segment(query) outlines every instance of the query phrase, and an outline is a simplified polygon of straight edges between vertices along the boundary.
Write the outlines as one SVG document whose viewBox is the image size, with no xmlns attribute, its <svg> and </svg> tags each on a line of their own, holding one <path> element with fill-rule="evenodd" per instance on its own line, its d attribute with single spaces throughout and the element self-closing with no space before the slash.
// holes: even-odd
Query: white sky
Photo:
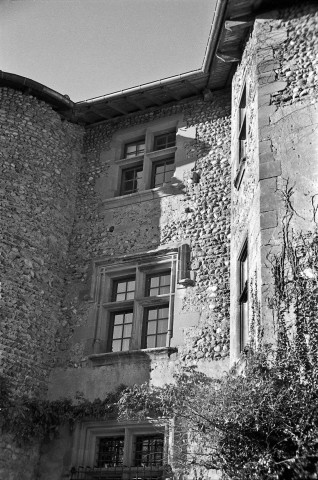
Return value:
<svg viewBox="0 0 318 480">
<path fill-rule="evenodd" d="M 201 67 L 212 21 L 216 0 L 0 0 L 0 70 L 25 76 L 37 81 L 63 94 L 68 94 L 73 101 L 83 100 L 196 69 Z"/>
</svg>

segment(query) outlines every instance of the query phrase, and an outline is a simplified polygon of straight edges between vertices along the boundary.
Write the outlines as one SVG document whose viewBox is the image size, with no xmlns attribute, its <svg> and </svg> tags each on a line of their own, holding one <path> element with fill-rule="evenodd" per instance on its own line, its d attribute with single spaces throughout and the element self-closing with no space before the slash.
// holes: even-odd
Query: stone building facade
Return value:
<svg viewBox="0 0 318 480">
<path fill-rule="evenodd" d="M 118 94 L 76 104 L 61 95 L 30 80 L 1 72 L 0 136 L 3 171 L 1 190 L 2 234 L 1 262 L 3 271 L 1 341 L 3 375 L 13 380 L 17 392 L 55 400 L 61 397 L 75 398 L 79 391 L 89 400 L 102 399 L 121 385 L 143 384 L 162 385 L 171 380 L 179 362 L 197 366 L 209 376 L 219 376 L 235 362 L 254 334 L 256 343 L 262 334 L 271 342 L 274 338 L 272 317 L 265 302 L 272 282 L 266 263 L 267 252 L 279 244 L 284 210 L 283 193 L 286 184 L 294 185 L 295 228 L 307 230 L 313 227 L 312 202 L 318 191 L 317 150 L 318 13 L 316 4 L 309 2 L 273 10 L 270 2 L 236 1 L 218 2 L 202 70 Z M 0 458 L 0 479 L 55 480 L 66 478 L 92 478 L 79 467 L 97 468 L 107 478 L 111 478 L 112 466 L 122 461 L 133 468 L 144 462 L 141 451 L 152 453 L 173 467 L 173 429 L 163 424 L 100 422 L 86 419 L 72 433 L 62 427 L 58 438 L 42 445 L 17 446 L 10 436 L 2 436 Z M 251 330 L 252 298 L 256 299 L 260 312 Z M 116 478 L 135 478 L 123 470 Z M 207 472 L 205 478 L 215 478 L 215 473 Z M 154 469 L 153 478 L 164 478 Z"/>
</svg>

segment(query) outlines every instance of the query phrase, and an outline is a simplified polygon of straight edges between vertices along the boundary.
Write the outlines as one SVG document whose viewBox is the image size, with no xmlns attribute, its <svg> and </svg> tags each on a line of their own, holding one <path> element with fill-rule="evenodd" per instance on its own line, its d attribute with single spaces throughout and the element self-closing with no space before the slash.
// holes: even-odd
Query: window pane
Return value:
<svg viewBox="0 0 318 480">
<path fill-rule="evenodd" d="M 169 310 L 166 306 L 165 308 L 160 308 L 158 314 L 158 318 L 168 318 L 168 314 Z"/>
<path fill-rule="evenodd" d="M 156 337 L 154 336 L 149 336 L 151 337 L 147 337 L 147 341 L 146 348 L 155 348 L 156 344 L 155 339 L 156 341 Z"/>
<path fill-rule="evenodd" d="M 126 313 L 125 314 L 125 322 L 123 323 L 132 323 L 133 319 L 133 312 L 128 312 Z"/>
<path fill-rule="evenodd" d="M 129 345 L 130 339 L 124 339 L 122 343 L 122 351 L 128 351 L 129 349 Z"/>
<path fill-rule="evenodd" d="M 147 333 L 148 335 L 153 334 L 157 333 L 156 332 L 156 329 L 157 323 L 153 321 L 152 322 L 148 322 L 147 329 Z"/>
<path fill-rule="evenodd" d="M 124 293 L 119 293 L 121 294 L 117 294 L 116 299 L 116 301 L 121 301 L 125 300 L 126 294 Z"/>
<path fill-rule="evenodd" d="M 158 325 L 157 332 L 160 333 L 165 333 L 167 332 L 168 320 L 166 319 L 162 320 L 160 320 L 158 321 Z"/>
<path fill-rule="evenodd" d="M 160 277 L 158 276 L 154 276 L 156 277 L 151 277 L 150 280 L 150 285 L 151 289 L 153 287 L 158 287 L 159 285 L 159 281 Z"/>
<path fill-rule="evenodd" d="M 155 296 L 159 295 L 159 287 L 157 288 L 151 288 L 149 292 L 149 296 Z"/>
<path fill-rule="evenodd" d="M 155 435 L 151 436 L 141 436 L 136 438 L 135 461 L 135 466 L 143 466 L 147 467 L 152 466 L 158 466 L 162 465 L 163 457 L 163 450 L 164 442 L 163 435 Z"/>
<path fill-rule="evenodd" d="M 126 299 L 129 300 L 134 299 L 134 292 L 128 292 L 126 296 Z"/>
<path fill-rule="evenodd" d="M 163 164 L 162 166 L 158 166 L 156 169 L 156 174 L 163 173 L 165 169 Z"/>
<path fill-rule="evenodd" d="M 123 337 L 126 338 L 130 338 L 132 329 L 132 324 L 128 324 L 124 326 L 123 333 Z"/>
<path fill-rule="evenodd" d="M 105 438 L 99 438 L 98 442 L 97 461 L 96 459 L 97 466 L 101 468 L 106 467 L 110 467 L 118 465 L 122 465 L 123 459 L 124 437 L 107 437 Z"/>
<path fill-rule="evenodd" d="M 156 347 L 165 347 L 166 345 L 166 334 L 162 335 L 157 335 L 157 342 Z"/>
<path fill-rule="evenodd" d="M 156 174 L 155 179 L 155 186 L 159 186 L 163 184 L 164 182 L 164 174 Z"/>
<path fill-rule="evenodd" d="M 116 339 L 120 338 L 122 337 L 122 333 L 123 329 L 121 325 L 117 325 L 119 326 L 114 326 L 113 333 L 113 338 Z"/>
<path fill-rule="evenodd" d="M 114 323 L 115 325 L 122 324 L 123 322 L 123 314 L 115 314 L 114 319 Z"/>
<path fill-rule="evenodd" d="M 162 286 L 160 289 L 160 293 L 161 295 L 165 294 L 169 294 L 170 292 L 170 287 L 169 285 L 167 286 Z"/>
<path fill-rule="evenodd" d="M 165 173 L 164 182 L 166 183 L 170 183 L 171 179 L 172 178 L 174 173 L 174 169 Z"/>
<path fill-rule="evenodd" d="M 152 309 L 148 310 L 148 320 L 158 319 L 157 318 L 157 309 Z"/>
<path fill-rule="evenodd" d="M 126 282 L 118 282 L 117 287 L 117 291 L 118 293 L 125 292 L 126 290 Z"/>
<path fill-rule="evenodd" d="M 113 340 L 112 345 L 112 351 L 115 352 L 121 351 L 121 340 Z"/>
</svg>

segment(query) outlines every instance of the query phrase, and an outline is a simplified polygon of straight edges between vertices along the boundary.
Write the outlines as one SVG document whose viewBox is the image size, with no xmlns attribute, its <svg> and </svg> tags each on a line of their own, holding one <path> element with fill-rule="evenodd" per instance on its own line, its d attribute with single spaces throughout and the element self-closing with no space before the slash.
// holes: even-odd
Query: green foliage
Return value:
<svg viewBox="0 0 318 480">
<path fill-rule="evenodd" d="M 78 395 L 75 403 L 68 399 L 61 399 L 53 401 L 20 395 L 16 394 L 6 378 L 0 376 L 0 418 L 2 431 L 13 434 L 18 444 L 30 443 L 35 440 L 42 440 L 45 438 L 54 438 L 58 433 L 60 425 L 67 424 L 72 428 L 76 422 L 84 418 L 97 419 L 105 419 L 117 417 L 117 403 L 122 391 L 124 387 L 120 387 L 115 393 L 111 393 L 106 396 L 104 400 L 97 399 L 91 402 Z"/>
</svg>

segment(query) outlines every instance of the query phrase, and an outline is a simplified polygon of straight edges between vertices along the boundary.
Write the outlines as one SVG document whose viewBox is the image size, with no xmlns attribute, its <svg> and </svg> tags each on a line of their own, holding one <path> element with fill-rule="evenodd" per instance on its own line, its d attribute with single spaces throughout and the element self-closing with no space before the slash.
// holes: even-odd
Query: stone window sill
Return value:
<svg viewBox="0 0 318 480">
<path fill-rule="evenodd" d="M 162 186 L 126 195 L 110 198 L 106 199 L 102 201 L 102 206 L 104 209 L 108 209 L 130 205 L 133 203 L 139 203 L 156 199 L 163 197 L 174 195 L 182 194 L 184 192 L 182 190 L 184 186 L 182 183 L 173 183 L 171 184 L 166 184 Z"/>
<path fill-rule="evenodd" d="M 96 354 L 89 355 L 88 358 L 92 365 L 93 366 L 99 366 L 108 365 L 116 363 L 138 363 L 148 361 L 155 357 L 170 357 L 170 355 L 177 352 L 177 348 L 173 347 L 159 347 L 155 348 L 151 348 L 138 350 L 134 350 L 118 352 L 112 352 Z"/>
</svg>

